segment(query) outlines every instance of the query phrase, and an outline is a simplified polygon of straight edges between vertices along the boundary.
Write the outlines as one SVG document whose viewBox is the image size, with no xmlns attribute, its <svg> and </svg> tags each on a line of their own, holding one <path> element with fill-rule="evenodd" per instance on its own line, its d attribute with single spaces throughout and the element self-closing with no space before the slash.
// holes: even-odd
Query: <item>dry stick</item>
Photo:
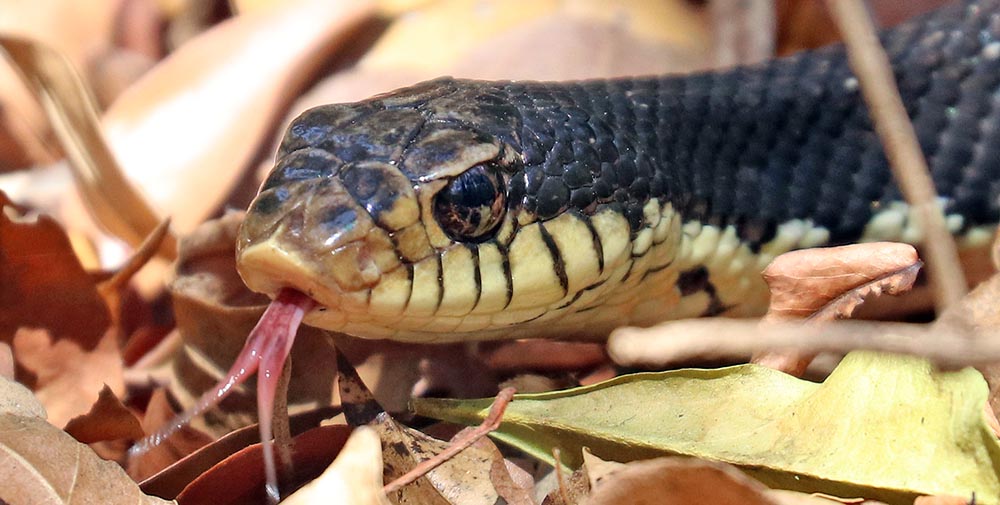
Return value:
<svg viewBox="0 0 1000 505">
<path fill-rule="evenodd" d="M 884 146 L 891 169 L 904 197 L 913 210 L 918 223 L 924 227 L 925 236 L 922 245 L 927 257 L 928 273 L 933 288 L 936 307 L 938 313 L 964 296 L 968 289 L 960 264 L 954 239 L 946 228 L 942 211 L 935 202 L 937 195 L 924 158 L 901 99 L 886 55 L 878 39 L 872 22 L 861 0 L 825 0 L 844 39 L 850 64 L 858 80 L 876 130 Z"/>
<path fill-rule="evenodd" d="M 481 424 L 476 428 L 467 432 L 460 438 L 452 441 L 448 448 L 433 457 L 421 462 L 408 472 L 383 487 L 383 492 L 388 495 L 413 482 L 439 466 L 470 446 L 484 436 L 498 428 L 506 408 L 512 400 L 516 390 L 508 387 L 498 393 L 488 414 Z"/>
<path fill-rule="evenodd" d="M 845 353 L 859 349 L 864 349 L 925 357 L 943 367 L 955 367 L 1000 362 L 1000 339 L 996 333 L 985 333 L 975 338 L 953 329 L 906 323 L 888 323 L 848 320 L 819 325 L 803 325 L 799 323 L 775 323 L 761 326 L 755 321 L 716 318 L 673 321 L 649 328 L 622 328 L 614 331 L 609 342 L 609 353 L 614 362 L 624 366 L 658 366 L 698 358 L 732 358 L 770 349 L 788 349 L 812 353 L 826 352 Z"/>
</svg>

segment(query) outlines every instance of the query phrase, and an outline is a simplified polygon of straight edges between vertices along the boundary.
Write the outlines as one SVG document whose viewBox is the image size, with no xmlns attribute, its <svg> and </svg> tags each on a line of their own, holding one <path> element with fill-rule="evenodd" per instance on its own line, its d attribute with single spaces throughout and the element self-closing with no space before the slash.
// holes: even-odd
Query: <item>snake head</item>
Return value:
<svg viewBox="0 0 1000 505">
<path fill-rule="evenodd" d="M 439 333 L 455 330 L 477 305 L 489 303 L 496 311 L 508 302 L 509 290 L 485 287 L 479 269 L 490 266 L 502 276 L 502 256 L 494 243 L 492 256 L 484 257 L 479 250 L 501 235 L 513 233 L 516 209 L 509 205 L 508 181 L 520 168 L 514 111 L 488 94 L 441 79 L 353 104 L 324 105 L 305 112 L 291 124 L 281 144 L 275 165 L 248 211 L 237 244 L 238 270 L 250 289 L 274 296 L 283 287 L 293 287 L 311 296 L 320 306 L 305 318 L 307 323 L 360 336 L 428 339 Z M 489 325 L 485 319 L 475 330 Z"/>
</svg>

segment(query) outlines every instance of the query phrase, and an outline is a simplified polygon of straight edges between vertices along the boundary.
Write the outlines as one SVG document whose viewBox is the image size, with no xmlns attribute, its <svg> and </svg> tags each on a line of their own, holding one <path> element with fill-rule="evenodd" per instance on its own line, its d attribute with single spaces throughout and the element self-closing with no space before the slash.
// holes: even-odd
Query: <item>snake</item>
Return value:
<svg viewBox="0 0 1000 505">
<path fill-rule="evenodd" d="M 248 210 L 237 239 L 237 269 L 249 289 L 273 296 L 286 287 L 303 292 L 317 304 L 305 317 L 306 324 L 351 335 L 422 343 L 517 338 L 602 338 L 621 325 L 650 325 L 663 320 L 714 315 L 751 316 L 765 312 L 769 295 L 759 272 L 779 254 L 795 249 L 880 240 L 920 242 L 924 234 L 897 187 L 842 45 L 833 45 L 749 66 L 690 74 L 560 82 L 488 81 L 440 78 L 353 103 L 324 105 L 306 111 L 290 124 L 281 142 L 274 165 Z M 947 226 L 964 249 L 988 245 L 1000 216 L 1000 0 L 965 0 L 950 5 L 880 33 L 904 103 L 928 163 Z"/>
</svg>

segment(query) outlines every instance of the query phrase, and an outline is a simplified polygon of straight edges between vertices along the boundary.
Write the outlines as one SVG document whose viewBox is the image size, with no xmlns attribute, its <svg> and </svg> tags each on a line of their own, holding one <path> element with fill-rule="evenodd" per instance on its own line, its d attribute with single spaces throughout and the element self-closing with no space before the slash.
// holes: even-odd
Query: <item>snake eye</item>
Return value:
<svg viewBox="0 0 1000 505">
<path fill-rule="evenodd" d="M 503 218 L 506 195 L 503 179 L 497 166 L 491 163 L 484 163 L 472 167 L 450 181 L 448 185 L 436 195 L 434 203 L 434 215 L 438 223 L 446 234 L 453 239 L 465 242 L 480 242 L 489 238 Z"/>
</svg>

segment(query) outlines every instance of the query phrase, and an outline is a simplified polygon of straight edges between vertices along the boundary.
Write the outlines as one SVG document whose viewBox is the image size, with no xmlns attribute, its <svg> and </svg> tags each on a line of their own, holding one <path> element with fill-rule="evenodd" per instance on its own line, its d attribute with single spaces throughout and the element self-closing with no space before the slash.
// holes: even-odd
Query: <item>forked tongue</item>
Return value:
<svg viewBox="0 0 1000 505">
<path fill-rule="evenodd" d="M 161 443 L 187 424 L 196 416 L 217 405 L 238 385 L 260 370 L 257 383 L 258 415 L 265 469 L 266 491 L 270 500 L 276 504 L 279 496 L 272 438 L 272 412 L 277 386 L 283 366 L 294 342 L 296 331 L 304 316 L 316 304 L 313 300 L 301 292 L 286 288 L 278 293 L 248 337 L 246 343 L 224 379 L 201 396 L 194 406 L 180 414 L 156 433 L 140 441 L 130 449 L 130 455 L 135 456 L 143 454 Z"/>
</svg>

